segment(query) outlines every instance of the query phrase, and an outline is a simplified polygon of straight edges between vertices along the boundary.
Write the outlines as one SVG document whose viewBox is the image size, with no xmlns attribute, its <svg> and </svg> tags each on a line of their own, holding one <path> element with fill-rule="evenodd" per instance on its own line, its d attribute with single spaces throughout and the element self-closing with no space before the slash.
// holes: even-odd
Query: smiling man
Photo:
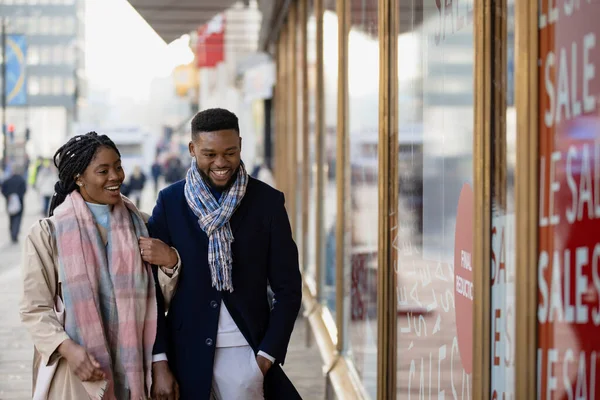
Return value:
<svg viewBox="0 0 600 400">
<path fill-rule="evenodd" d="M 170 279 L 169 285 L 176 288 L 167 317 L 159 319 L 159 331 L 166 332 L 164 342 L 156 344 L 155 353 L 166 351 L 170 365 L 179 383 L 181 399 L 250 399 L 277 398 L 294 399 L 300 397 L 280 366 L 285 360 L 288 345 L 301 302 L 301 279 L 298 262 L 298 251 L 293 239 L 282 193 L 259 181 L 249 177 L 241 159 L 241 140 L 237 117 L 225 109 L 208 109 L 197 114 L 191 124 L 192 139 L 188 147 L 193 160 L 185 180 L 175 183 L 160 192 L 149 226 L 150 234 L 177 249 L 181 263 L 171 269 L 161 268 Z M 274 293 L 273 306 L 269 304 L 267 289 L 269 283 Z M 164 302 L 159 298 L 159 314 L 163 317 Z M 172 266 L 179 259 L 174 254 Z"/>
</svg>

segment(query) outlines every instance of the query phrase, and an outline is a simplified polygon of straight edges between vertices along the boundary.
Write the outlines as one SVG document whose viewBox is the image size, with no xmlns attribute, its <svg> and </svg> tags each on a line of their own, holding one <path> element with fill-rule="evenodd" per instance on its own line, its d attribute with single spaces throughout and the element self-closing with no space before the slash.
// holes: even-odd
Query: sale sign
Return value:
<svg viewBox="0 0 600 400">
<path fill-rule="evenodd" d="M 539 211 L 538 301 L 537 315 L 538 327 L 537 376 L 538 399 L 600 399 L 600 369 L 598 363 L 600 347 L 600 116 L 598 107 L 600 91 L 600 44 L 598 43 L 600 6 L 600 0 L 540 0 L 539 27 L 539 138 L 540 184 Z"/>
</svg>

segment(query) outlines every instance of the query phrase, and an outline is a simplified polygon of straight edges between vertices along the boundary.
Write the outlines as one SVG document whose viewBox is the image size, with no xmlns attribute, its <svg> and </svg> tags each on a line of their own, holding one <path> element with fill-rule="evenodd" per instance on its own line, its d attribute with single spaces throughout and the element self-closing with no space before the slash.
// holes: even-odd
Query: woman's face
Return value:
<svg viewBox="0 0 600 400">
<path fill-rule="evenodd" d="M 98 149 L 92 160 L 83 173 L 76 180 L 81 194 L 84 200 L 89 203 L 113 205 L 120 201 L 120 187 L 125 178 L 124 172 L 121 166 L 121 160 L 118 154 L 112 148 L 103 146 Z"/>
</svg>

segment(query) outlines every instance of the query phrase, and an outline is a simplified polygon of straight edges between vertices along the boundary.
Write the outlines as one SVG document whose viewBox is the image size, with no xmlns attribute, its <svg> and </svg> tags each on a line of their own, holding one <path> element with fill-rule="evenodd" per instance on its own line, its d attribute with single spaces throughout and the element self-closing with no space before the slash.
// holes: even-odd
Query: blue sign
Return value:
<svg viewBox="0 0 600 400">
<path fill-rule="evenodd" d="M 19 106 L 26 105 L 27 101 L 26 57 L 26 39 L 25 35 L 7 35 L 6 40 L 6 47 L 5 51 L 6 63 L 6 86 L 5 84 L 7 106 Z"/>
</svg>

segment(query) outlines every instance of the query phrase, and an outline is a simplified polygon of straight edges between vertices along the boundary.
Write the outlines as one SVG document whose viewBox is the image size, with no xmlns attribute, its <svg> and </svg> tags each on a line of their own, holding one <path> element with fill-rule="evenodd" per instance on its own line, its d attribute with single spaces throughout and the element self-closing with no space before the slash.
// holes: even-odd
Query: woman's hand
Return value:
<svg viewBox="0 0 600 400">
<path fill-rule="evenodd" d="M 172 268 L 177 264 L 178 260 L 176 252 L 170 247 L 160 240 L 146 237 L 140 237 L 139 242 L 139 246 L 142 257 L 143 260 L 151 264 L 168 268 Z"/>
<path fill-rule="evenodd" d="M 71 369 L 82 382 L 89 381 L 97 381 L 105 379 L 105 374 L 102 370 L 100 365 L 97 360 L 82 347 L 70 339 L 67 339 L 57 348 L 62 357 L 66 359 Z"/>
</svg>

